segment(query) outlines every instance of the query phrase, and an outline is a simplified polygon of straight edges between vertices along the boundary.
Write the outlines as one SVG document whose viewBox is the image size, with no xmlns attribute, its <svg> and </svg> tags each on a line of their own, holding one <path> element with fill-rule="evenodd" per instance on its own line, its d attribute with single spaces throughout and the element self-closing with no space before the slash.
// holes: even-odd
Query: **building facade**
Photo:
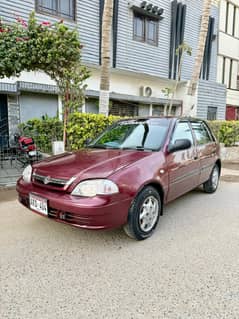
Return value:
<svg viewBox="0 0 239 319">
<path fill-rule="evenodd" d="M 218 51 L 218 82 L 225 84 L 227 88 L 226 117 L 227 120 L 239 120 L 239 1 L 237 0 L 221 0 L 220 5 L 220 19 L 219 28 Z"/>
<path fill-rule="evenodd" d="M 181 79 L 173 99 L 173 112 L 177 115 L 189 115 L 212 119 L 225 119 L 226 92 L 225 85 L 217 82 L 218 21 L 219 15 L 219 9 L 215 0 L 211 12 L 206 47 L 201 75 L 196 94 L 193 98 L 187 95 L 187 85 L 191 77 L 197 48 L 202 10 L 202 0 L 153 0 L 149 1 L 133 0 L 114 0 L 114 11 L 112 33 L 112 59 L 110 98 L 110 114 L 128 116 L 162 115 L 168 102 L 164 89 L 174 87 L 178 75 L 179 57 L 175 52 L 180 43 L 184 42 L 192 48 L 192 56 L 183 56 L 183 62 L 181 72 Z M 0 0 L 0 13 L 4 20 L 10 23 L 14 21 L 17 15 L 27 20 L 30 13 L 35 10 L 38 21 L 46 21 L 54 22 L 63 19 L 66 24 L 79 30 L 80 39 L 83 46 L 82 62 L 90 68 L 91 76 L 87 81 L 86 99 L 81 111 L 97 113 L 98 109 L 101 51 L 101 30 L 104 0 L 28 0 L 24 1 L 16 0 Z M 1 125 L 12 134 L 19 123 L 33 117 L 40 116 L 46 113 L 51 116 L 61 113 L 62 106 L 57 94 L 57 88 L 52 80 L 42 73 L 24 73 L 18 78 L 4 79 L 0 80 Z"/>
</svg>

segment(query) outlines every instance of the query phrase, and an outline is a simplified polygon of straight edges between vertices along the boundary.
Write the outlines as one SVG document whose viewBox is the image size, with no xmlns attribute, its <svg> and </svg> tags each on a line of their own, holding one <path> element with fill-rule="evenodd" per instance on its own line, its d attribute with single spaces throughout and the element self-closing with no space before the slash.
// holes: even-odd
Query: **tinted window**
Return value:
<svg viewBox="0 0 239 319">
<path fill-rule="evenodd" d="M 188 122 L 179 122 L 176 127 L 174 131 L 172 136 L 171 143 L 174 144 L 176 140 L 183 139 L 187 139 L 191 141 L 192 145 L 194 144 L 193 138 L 190 126 L 189 126 Z"/>
<path fill-rule="evenodd" d="M 204 123 L 202 122 L 192 122 L 192 127 L 198 144 L 201 145 L 209 143 L 213 141 L 211 136 L 210 136 L 208 131 Z"/>
</svg>

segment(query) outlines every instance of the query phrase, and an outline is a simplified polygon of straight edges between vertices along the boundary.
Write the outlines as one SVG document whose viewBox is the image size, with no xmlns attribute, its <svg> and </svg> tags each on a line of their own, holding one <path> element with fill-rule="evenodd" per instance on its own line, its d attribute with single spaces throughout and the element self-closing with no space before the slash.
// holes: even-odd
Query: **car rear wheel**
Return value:
<svg viewBox="0 0 239 319">
<path fill-rule="evenodd" d="M 214 193 L 217 189 L 219 183 L 220 173 L 218 165 L 215 165 L 212 171 L 209 179 L 203 185 L 204 191 L 207 193 Z"/>
<path fill-rule="evenodd" d="M 130 208 L 128 218 L 128 223 L 124 226 L 124 230 L 129 237 L 139 240 L 145 239 L 151 236 L 157 225 L 161 212 L 162 208 L 161 199 L 159 194 L 155 188 L 148 186 L 143 189 L 137 196 L 134 200 Z"/>
</svg>

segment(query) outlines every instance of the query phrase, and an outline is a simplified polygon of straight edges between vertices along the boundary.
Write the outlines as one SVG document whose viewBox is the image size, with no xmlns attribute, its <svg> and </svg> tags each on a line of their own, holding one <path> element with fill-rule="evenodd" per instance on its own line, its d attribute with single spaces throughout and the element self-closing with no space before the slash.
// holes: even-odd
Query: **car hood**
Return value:
<svg viewBox="0 0 239 319">
<path fill-rule="evenodd" d="M 67 179 L 74 177 L 78 180 L 93 178 L 106 178 L 108 177 L 117 171 L 141 159 L 151 155 L 152 152 L 128 150 L 107 150 L 88 149 L 71 153 L 66 153 L 59 155 L 50 157 L 38 163 L 33 165 L 33 169 L 34 173 L 45 176 L 50 176 L 54 178 Z"/>
</svg>

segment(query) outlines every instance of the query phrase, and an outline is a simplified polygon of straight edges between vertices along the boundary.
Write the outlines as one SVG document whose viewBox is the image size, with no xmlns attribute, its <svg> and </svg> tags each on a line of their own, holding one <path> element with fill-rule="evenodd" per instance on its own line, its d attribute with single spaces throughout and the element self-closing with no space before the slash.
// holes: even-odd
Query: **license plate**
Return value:
<svg viewBox="0 0 239 319">
<path fill-rule="evenodd" d="M 48 214 L 48 203 L 47 199 L 41 197 L 34 194 L 30 194 L 29 196 L 30 208 L 31 209 L 42 214 L 47 216 Z"/>
</svg>

